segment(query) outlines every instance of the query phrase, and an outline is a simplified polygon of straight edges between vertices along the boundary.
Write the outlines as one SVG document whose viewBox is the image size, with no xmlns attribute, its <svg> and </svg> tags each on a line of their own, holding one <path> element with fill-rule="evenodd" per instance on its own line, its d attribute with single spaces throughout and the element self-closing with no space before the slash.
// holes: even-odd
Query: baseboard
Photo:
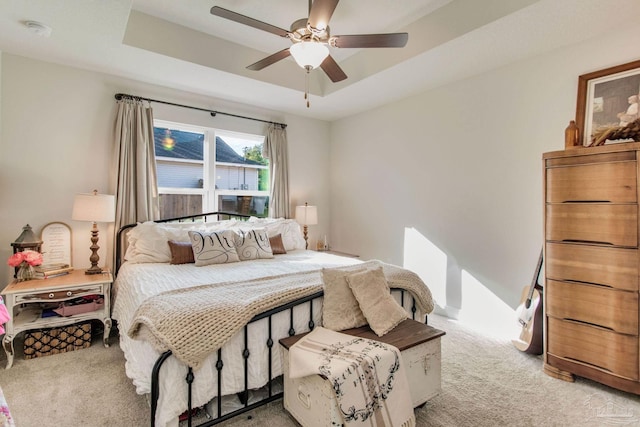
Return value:
<svg viewBox="0 0 640 427">
<path fill-rule="evenodd" d="M 436 304 L 433 314 L 435 314 L 457 320 L 459 319 L 460 309 L 450 306 L 441 307 L 437 305 Z"/>
</svg>

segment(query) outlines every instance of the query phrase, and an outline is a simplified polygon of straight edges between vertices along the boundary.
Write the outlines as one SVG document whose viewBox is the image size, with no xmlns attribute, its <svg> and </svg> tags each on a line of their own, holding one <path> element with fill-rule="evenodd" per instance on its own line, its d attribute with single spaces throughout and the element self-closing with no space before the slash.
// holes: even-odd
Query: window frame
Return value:
<svg viewBox="0 0 640 427">
<path fill-rule="evenodd" d="M 216 161 L 216 137 L 241 139 L 252 142 L 256 145 L 265 143 L 266 135 L 259 135 L 188 124 L 154 118 L 153 128 L 164 128 L 203 134 L 203 160 L 183 159 L 162 156 L 156 153 L 156 166 L 158 161 L 172 163 L 202 164 L 203 188 L 173 187 L 158 187 L 158 195 L 165 194 L 179 194 L 201 195 L 203 212 L 219 211 L 218 196 L 239 196 L 270 197 L 270 191 L 248 190 L 216 189 L 215 179 L 217 167 L 226 165 L 241 168 L 240 164 Z M 269 169 L 269 165 L 250 165 L 255 169 Z"/>
</svg>

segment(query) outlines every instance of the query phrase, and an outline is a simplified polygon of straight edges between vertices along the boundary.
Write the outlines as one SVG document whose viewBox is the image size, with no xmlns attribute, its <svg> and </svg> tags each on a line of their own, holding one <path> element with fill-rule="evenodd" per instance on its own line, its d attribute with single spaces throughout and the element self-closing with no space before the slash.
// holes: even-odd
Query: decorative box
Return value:
<svg viewBox="0 0 640 427">
<path fill-rule="evenodd" d="M 91 344 L 91 321 L 57 328 L 42 329 L 35 331 L 29 331 L 25 332 L 24 347 L 24 355 L 25 359 L 40 357 L 67 352 L 89 347 Z"/>
<path fill-rule="evenodd" d="M 402 361 L 405 365 L 412 401 L 414 408 L 422 405 L 441 391 L 441 347 L 440 338 L 446 333 L 422 323 L 408 319 L 382 337 L 378 337 L 368 326 L 341 331 L 347 334 L 380 341 L 395 346 L 401 351 Z M 280 339 L 283 351 L 284 393 L 284 407 L 301 425 L 310 427 L 339 426 L 344 424 L 331 383 L 319 375 L 314 375 L 293 379 L 289 377 L 289 364 L 288 349 L 305 334 Z"/>
<path fill-rule="evenodd" d="M 95 300 L 79 304 L 71 305 L 66 304 L 68 303 L 61 303 L 58 308 L 52 310 L 61 316 L 66 316 L 64 317 L 100 310 L 104 306 L 104 302 L 103 297 Z"/>
</svg>

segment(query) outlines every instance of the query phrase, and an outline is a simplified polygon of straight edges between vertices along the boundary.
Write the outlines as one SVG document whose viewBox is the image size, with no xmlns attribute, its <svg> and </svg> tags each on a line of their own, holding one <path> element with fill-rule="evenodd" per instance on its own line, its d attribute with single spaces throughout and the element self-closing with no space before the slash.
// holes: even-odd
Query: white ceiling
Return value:
<svg viewBox="0 0 640 427">
<path fill-rule="evenodd" d="M 0 0 L 0 51 L 112 74 L 178 89 L 279 111 L 327 120 L 332 120 L 368 109 L 462 78 L 599 35 L 627 23 L 635 25 L 640 12 L 640 0 L 346 0 L 338 4 L 330 23 L 332 35 L 408 31 L 408 45 L 401 49 L 331 49 L 332 55 L 348 75 L 348 80 L 333 84 L 320 69 L 311 73 L 311 107 L 306 109 L 303 97 L 305 72 L 289 58 L 257 72 L 246 70 L 246 66 L 290 45 L 289 40 L 211 15 L 209 9 L 216 5 L 287 30 L 293 21 L 307 16 L 309 2 L 301 0 Z M 54 29 L 48 39 L 29 32 L 24 24 L 26 20 L 40 21 Z"/>
</svg>

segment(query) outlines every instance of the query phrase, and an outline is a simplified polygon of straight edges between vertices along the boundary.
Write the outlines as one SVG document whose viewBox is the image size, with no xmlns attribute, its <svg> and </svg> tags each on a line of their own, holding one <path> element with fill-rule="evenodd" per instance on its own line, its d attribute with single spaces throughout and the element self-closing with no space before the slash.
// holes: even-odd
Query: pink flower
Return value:
<svg viewBox="0 0 640 427">
<path fill-rule="evenodd" d="M 27 250 L 22 252 L 24 255 L 24 261 L 26 261 L 29 265 L 34 266 L 39 265 L 42 263 L 43 259 L 42 254 L 36 251 L 31 250 Z"/>
<path fill-rule="evenodd" d="M 14 254 L 8 259 L 8 265 L 12 266 L 13 267 L 18 267 L 23 261 L 23 257 L 22 252 L 18 252 Z"/>
<path fill-rule="evenodd" d="M 24 251 L 15 253 L 8 259 L 7 264 L 13 267 L 18 267 L 24 262 L 32 266 L 40 265 L 43 261 L 42 254 L 38 252 L 31 250 L 26 250 Z"/>
</svg>

